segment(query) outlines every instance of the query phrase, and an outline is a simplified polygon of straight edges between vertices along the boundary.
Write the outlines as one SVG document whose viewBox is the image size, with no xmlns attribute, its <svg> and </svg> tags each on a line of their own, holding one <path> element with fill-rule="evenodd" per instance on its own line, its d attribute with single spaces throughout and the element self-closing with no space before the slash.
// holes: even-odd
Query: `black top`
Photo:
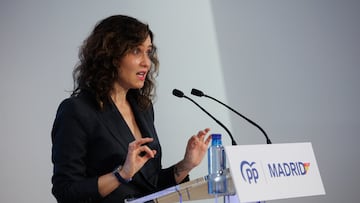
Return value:
<svg viewBox="0 0 360 203">
<path fill-rule="evenodd" d="M 52 130 L 52 159 L 54 166 L 54 171 L 52 179 L 53 186 L 52 191 L 58 202 L 99 202 L 108 203 L 112 202 L 120 203 L 129 198 L 137 198 L 174 185 L 176 184 L 172 167 L 166 169 L 162 169 L 161 162 L 161 149 L 154 125 L 154 114 L 152 106 L 146 110 L 141 110 L 138 106 L 134 98 L 130 97 L 128 99 L 143 137 L 150 137 L 155 138 L 153 142 L 148 144 L 150 148 L 157 151 L 155 158 L 149 160 L 142 168 L 139 172 L 135 174 L 132 181 L 127 184 L 122 184 L 110 194 L 104 198 L 99 195 L 97 182 L 98 177 L 107 173 L 111 172 L 118 166 L 124 164 L 126 157 L 129 143 L 133 141 L 134 137 L 122 116 L 116 107 L 113 103 L 106 104 L 101 111 L 94 97 L 90 92 L 83 92 L 76 97 L 72 97 L 64 100 L 59 106 Z"/>
</svg>

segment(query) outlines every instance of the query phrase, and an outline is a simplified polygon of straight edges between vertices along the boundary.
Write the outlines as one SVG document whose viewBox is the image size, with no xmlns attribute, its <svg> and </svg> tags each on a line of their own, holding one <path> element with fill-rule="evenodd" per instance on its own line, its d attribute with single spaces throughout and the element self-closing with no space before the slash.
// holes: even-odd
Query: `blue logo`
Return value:
<svg viewBox="0 0 360 203">
<path fill-rule="evenodd" d="M 257 163 L 256 162 L 252 162 L 250 163 L 246 161 L 242 161 L 240 165 L 240 170 L 243 178 L 245 182 L 248 182 L 249 184 L 253 183 L 257 183 L 258 178 L 259 180 L 259 175 L 258 170 L 253 166 Z"/>
</svg>

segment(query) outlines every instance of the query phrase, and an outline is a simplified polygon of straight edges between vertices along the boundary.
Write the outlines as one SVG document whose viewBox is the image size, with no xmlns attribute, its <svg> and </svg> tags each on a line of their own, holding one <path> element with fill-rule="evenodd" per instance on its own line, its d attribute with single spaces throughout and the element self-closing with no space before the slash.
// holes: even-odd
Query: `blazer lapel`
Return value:
<svg viewBox="0 0 360 203">
<path fill-rule="evenodd" d="M 132 108 L 132 110 L 139 128 L 142 134 L 142 137 L 149 137 L 154 138 L 153 142 L 147 144 L 149 148 L 157 150 L 155 160 L 150 160 L 141 168 L 139 172 L 143 178 L 143 183 L 147 185 L 151 188 L 155 188 L 157 180 L 157 173 L 161 168 L 160 163 L 161 155 L 161 151 L 158 139 L 153 124 L 153 116 L 152 111 L 141 111 L 136 103 L 135 99 L 130 97 L 128 100 Z M 130 130 L 124 119 L 116 107 L 112 102 L 111 104 L 107 104 L 102 112 L 99 112 L 99 116 L 110 133 L 121 146 L 120 150 L 124 150 L 125 156 L 126 158 L 126 155 L 129 143 L 134 141 L 135 139 Z"/>
<path fill-rule="evenodd" d="M 161 167 L 160 163 L 161 157 L 161 150 L 158 138 L 154 127 L 153 118 L 153 113 L 152 109 L 143 111 L 140 109 L 136 103 L 135 99 L 129 97 L 129 101 L 132 107 L 133 112 L 139 128 L 142 134 L 142 137 L 150 137 L 154 139 L 153 142 L 147 144 L 150 149 L 154 149 L 158 152 L 157 153 L 154 159 L 151 159 L 147 162 L 145 164 L 140 170 L 140 174 L 143 176 L 146 181 L 152 188 L 156 188 L 157 178 L 157 173 L 160 171 Z"/>
<path fill-rule="evenodd" d="M 149 123 L 152 122 L 152 118 L 151 120 L 148 118 L 149 116 L 147 111 L 144 111 L 140 110 L 138 106 L 135 102 L 136 102 L 135 99 L 134 99 L 130 97 L 128 100 L 130 104 L 134 115 L 138 126 L 141 132 L 143 138 L 147 137 L 154 138 L 154 133 L 152 129 L 153 123 Z"/>
<path fill-rule="evenodd" d="M 121 144 L 123 149 L 127 150 L 128 146 L 130 142 L 134 141 L 134 138 L 131 132 L 122 116 L 113 103 L 106 105 L 104 111 L 99 113 L 100 115 L 99 117 L 102 119 L 104 124 L 110 132 L 113 137 Z"/>
</svg>

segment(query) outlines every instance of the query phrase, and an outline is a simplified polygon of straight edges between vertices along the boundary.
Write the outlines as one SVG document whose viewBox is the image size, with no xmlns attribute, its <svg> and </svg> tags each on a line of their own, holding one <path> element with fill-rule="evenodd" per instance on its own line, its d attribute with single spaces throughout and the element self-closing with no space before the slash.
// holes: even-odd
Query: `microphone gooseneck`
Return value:
<svg viewBox="0 0 360 203">
<path fill-rule="evenodd" d="M 272 144 L 272 143 L 267 134 L 258 124 L 241 114 L 237 111 L 232 108 L 224 103 L 212 97 L 205 94 L 201 91 L 193 88 L 190 93 L 196 96 L 202 97 L 203 96 L 211 99 L 221 104 L 229 109 L 247 121 L 259 129 L 264 135 L 266 139 L 266 143 L 268 144 Z"/>
<path fill-rule="evenodd" d="M 175 89 L 174 88 L 173 92 L 172 92 L 174 96 L 181 98 L 185 98 L 192 102 L 193 103 L 197 106 L 204 112 L 209 116 L 218 124 L 225 129 L 225 131 L 229 134 L 232 144 L 233 145 L 237 145 L 237 144 L 233 137 L 231 133 L 223 124 L 207 111 L 201 106 L 192 99 L 186 96 L 182 91 Z"/>
</svg>

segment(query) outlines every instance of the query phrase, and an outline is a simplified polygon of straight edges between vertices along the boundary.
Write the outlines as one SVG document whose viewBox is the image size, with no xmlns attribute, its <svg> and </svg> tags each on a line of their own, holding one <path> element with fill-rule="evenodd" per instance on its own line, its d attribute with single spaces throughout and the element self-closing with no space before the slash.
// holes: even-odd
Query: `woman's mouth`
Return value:
<svg viewBox="0 0 360 203">
<path fill-rule="evenodd" d="M 146 71 L 141 71 L 136 73 L 137 77 L 141 80 L 144 81 L 146 77 Z"/>
</svg>

